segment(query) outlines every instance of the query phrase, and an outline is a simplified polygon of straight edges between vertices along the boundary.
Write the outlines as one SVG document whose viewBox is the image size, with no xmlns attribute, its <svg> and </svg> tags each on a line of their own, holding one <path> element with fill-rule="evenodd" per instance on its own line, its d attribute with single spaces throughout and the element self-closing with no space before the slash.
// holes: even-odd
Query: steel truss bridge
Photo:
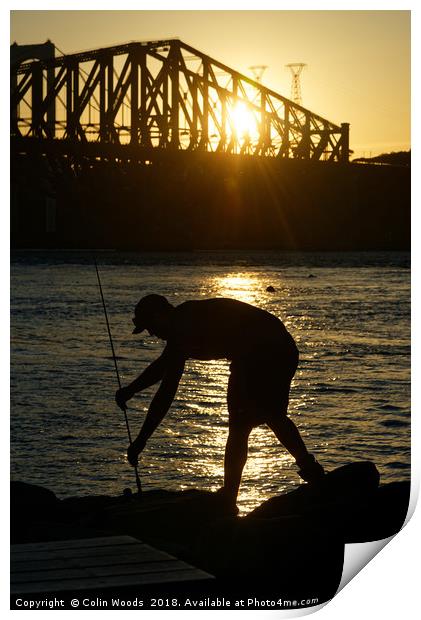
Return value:
<svg viewBox="0 0 421 620">
<path fill-rule="evenodd" d="M 139 159 L 152 150 L 202 151 L 304 160 L 347 162 L 349 158 L 349 126 L 346 122 L 339 126 L 308 110 L 177 39 L 148 42 L 132 42 L 122 45 L 48 58 L 36 55 L 37 60 L 29 62 L 18 58 L 11 69 L 11 137 L 19 143 L 67 144 L 89 149 L 96 145 L 98 154 L 102 148 L 112 153 L 136 152 Z"/>
</svg>

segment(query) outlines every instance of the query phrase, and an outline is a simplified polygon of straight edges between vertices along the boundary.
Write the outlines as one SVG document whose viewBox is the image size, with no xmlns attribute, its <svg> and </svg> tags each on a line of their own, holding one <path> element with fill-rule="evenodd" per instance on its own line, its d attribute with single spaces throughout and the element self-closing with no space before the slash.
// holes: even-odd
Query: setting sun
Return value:
<svg viewBox="0 0 421 620">
<path fill-rule="evenodd" d="M 240 138 L 244 138 L 255 139 L 259 134 L 257 120 L 251 109 L 247 107 L 245 103 L 239 102 L 234 107 L 231 114 L 233 127 L 239 139 Z"/>
</svg>

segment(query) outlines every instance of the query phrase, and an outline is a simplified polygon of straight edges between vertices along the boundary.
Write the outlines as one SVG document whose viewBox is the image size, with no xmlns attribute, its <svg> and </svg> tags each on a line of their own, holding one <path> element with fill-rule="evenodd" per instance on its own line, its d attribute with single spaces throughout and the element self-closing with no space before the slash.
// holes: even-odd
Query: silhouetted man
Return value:
<svg viewBox="0 0 421 620">
<path fill-rule="evenodd" d="M 296 426 L 287 416 L 290 386 L 298 361 L 298 350 L 292 337 L 278 318 L 263 310 L 236 300 L 220 298 L 186 302 L 174 307 L 161 295 L 148 295 L 140 300 L 135 309 L 133 334 L 139 334 L 146 328 L 149 333 L 167 342 L 164 352 L 131 383 L 116 392 L 116 402 L 122 408 L 137 393 L 161 381 L 138 436 L 128 449 L 128 461 L 135 465 L 148 440 L 167 413 L 175 396 L 187 359 L 210 360 L 226 358 L 231 361 L 228 388 L 229 431 L 224 460 L 224 486 L 219 493 L 234 511 L 243 469 L 247 458 L 249 434 L 254 427 L 266 423 L 280 441 L 296 460 L 300 475 L 305 481 L 314 482 L 323 477 L 324 469 L 307 450 Z"/>
</svg>

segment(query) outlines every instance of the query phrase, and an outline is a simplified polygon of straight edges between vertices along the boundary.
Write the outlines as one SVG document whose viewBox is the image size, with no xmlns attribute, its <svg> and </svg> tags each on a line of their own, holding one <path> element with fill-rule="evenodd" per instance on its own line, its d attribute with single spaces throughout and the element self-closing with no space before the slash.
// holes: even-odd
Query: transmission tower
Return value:
<svg viewBox="0 0 421 620">
<path fill-rule="evenodd" d="M 263 75 L 268 66 L 266 65 L 255 65 L 249 67 L 249 70 L 252 71 L 254 78 L 256 82 L 260 83 Z"/>
<path fill-rule="evenodd" d="M 290 70 L 292 75 L 291 94 L 291 98 L 293 102 L 299 105 L 302 105 L 302 103 L 300 77 L 302 71 L 307 65 L 304 63 L 290 63 L 286 65 Z"/>
</svg>

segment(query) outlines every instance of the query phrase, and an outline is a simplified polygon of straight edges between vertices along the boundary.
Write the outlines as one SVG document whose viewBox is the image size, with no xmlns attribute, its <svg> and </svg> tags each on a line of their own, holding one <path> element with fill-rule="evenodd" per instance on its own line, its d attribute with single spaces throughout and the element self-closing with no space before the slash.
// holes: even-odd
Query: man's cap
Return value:
<svg viewBox="0 0 421 620">
<path fill-rule="evenodd" d="M 170 304 L 164 296 L 155 294 L 150 294 L 140 299 L 135 308 L 135 317 L 133 321 L 135 328 L 132 333 L 135 334 L 141 333 L 147 326 L 150 317 L 156 313 L 170 306 Z"/>
</svg>

